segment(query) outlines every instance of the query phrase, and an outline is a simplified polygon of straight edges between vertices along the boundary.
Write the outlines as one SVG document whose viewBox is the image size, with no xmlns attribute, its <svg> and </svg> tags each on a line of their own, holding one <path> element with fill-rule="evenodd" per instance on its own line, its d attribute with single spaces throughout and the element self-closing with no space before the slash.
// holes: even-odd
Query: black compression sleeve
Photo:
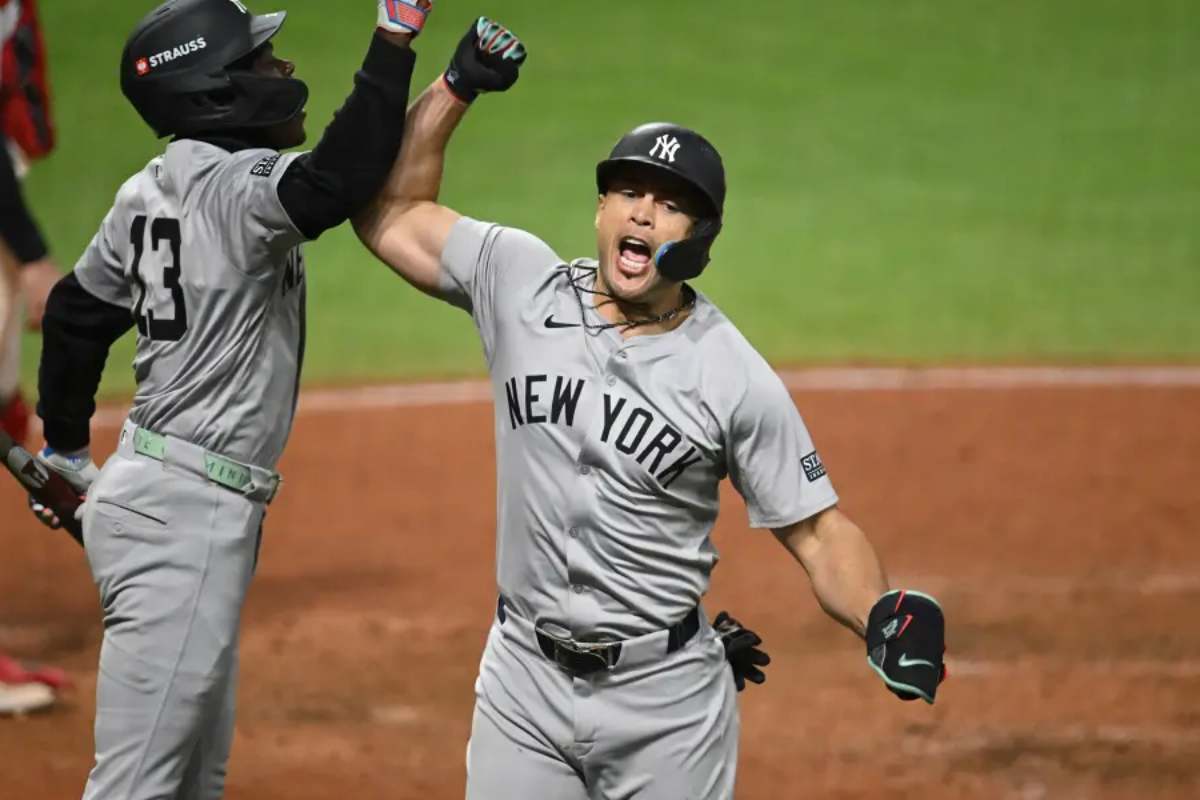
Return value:
<svg viewBox="0 0 1200 800">
<path fill-rule="evenodd" d="M 314 239 L 324 231 L 340 224 L 363 208 L 382 187 L 398 154 L 402 137 L 415 55 L 410 49 L 392 44 L 376 33 L 360 70 L 356 73 L 354 89 L 313 150 L 294 161 L 280 180 L 278 190 L 280 201 L 291 219 L 307 238 Z"/>
<path fill-rule="evenodd" d="M 40 232 L 23 199 L 21 188 L 12 163 L 5 139 L 0 135 L 0 237 L 13 253 L 21 264 L 26 264 L 46 257 L 48 251 Z"/>
<path fill-rule="evenodd" d="M 45 438 L 50 447 L 59 450 L 74 450 L 87 446 L 90 440 L 90 420 L 95 411 L 95 395 L 111 345 L 132 327 L 134 320 L 129 310 L 103 301 L 88 292 L 72 272 L 58 282 L 49 296 L 43 322 L 43 340 L 39 376 L 39 394 L 38 413 L 44 422 Z"/>
</svg>

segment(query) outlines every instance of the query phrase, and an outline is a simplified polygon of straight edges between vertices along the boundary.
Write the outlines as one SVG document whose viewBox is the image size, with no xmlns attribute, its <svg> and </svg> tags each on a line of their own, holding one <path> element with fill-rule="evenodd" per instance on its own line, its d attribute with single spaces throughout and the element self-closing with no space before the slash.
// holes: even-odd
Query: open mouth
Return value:
<svg viewBox="0 0 1200 800">
<path fill-rule="evenodd" d="M 628 236 L 621 239 L 618 244 L 618 265 L 623 273 L 629 277 L 635 277 L 645 273 L 650 266 L 652 250 L 648 243 L 638 237 Z"/>
</svg>

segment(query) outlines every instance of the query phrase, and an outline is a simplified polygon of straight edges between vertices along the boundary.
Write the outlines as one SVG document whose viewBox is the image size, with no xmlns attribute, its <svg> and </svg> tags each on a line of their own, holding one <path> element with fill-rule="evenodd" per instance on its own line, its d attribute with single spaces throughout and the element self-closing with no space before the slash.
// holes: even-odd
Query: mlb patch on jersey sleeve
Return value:
<svg viewBox="0 0 1200 800">
<path fill-rule="evenodd" d="M 826 471 L 820 458 L 816 451 L 813 451 L 802 457 L 801 463 L 808 481 L 813 482 L 825 476 Z"/>
</svg>

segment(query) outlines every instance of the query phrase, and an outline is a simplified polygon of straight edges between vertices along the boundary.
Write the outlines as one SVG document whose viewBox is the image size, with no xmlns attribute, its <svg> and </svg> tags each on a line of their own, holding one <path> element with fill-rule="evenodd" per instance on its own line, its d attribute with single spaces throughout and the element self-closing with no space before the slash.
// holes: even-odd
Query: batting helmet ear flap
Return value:
<svg viewBox="0 0 1200 800">
<path fill-rule="evenodd" d="M 679 282 L 698 277 L 710 261 L 710 250 L 721 229 L 721 221 L 716 218 L 705 218 L 697 222 L 690 236 L 685 239 L 666 243 L 661 246 L 655 255 L 655 263 L 660 274 L 672 281 Z"/>
</svg>

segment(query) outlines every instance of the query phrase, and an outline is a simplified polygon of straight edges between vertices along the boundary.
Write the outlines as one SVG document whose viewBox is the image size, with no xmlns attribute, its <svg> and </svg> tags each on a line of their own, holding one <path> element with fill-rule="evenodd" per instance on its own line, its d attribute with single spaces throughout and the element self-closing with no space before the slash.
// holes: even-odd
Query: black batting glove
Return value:
<svg viewBox="0 0 1200 800">
<path fill-rule="evenodd" d="M 738 692 L 743 691 L 747 680 L 756 684 L 763 684 L 766 676 L 760 668 L 770 664 L 770 657 L 765 651 L 758 649 L 762 642 L 761 638 L 754 632 L 745 628 L 725 611 L 721 611 L 711 624 L 721 637 L 727 660 L 731 666 Z"/>
<path fill-rule="evenodd" d="M 934 598 L 916 591 L 894 590 L 883 595 L 871 609 L 867 625 L 866 640 L 869 664 L 880 676 L 891 691 L 903 700 L 909 701 L 919 698 L 933 704 L 939 684 L 947 677 L 944 662 L 945 642 L 945 623 L 941 607 Z"/>
<path fill-rule="evenodd" d="M 517 36 L 502 25 L 485 17 L 479 17 L 461 40 L 443 76 L 450 91 L 464 103 L 472 103 L 482 92 L 502 92 L 512 87 L 519 77 L 519 70 L 527 55 L 525 48 Z"/>
</svg>

